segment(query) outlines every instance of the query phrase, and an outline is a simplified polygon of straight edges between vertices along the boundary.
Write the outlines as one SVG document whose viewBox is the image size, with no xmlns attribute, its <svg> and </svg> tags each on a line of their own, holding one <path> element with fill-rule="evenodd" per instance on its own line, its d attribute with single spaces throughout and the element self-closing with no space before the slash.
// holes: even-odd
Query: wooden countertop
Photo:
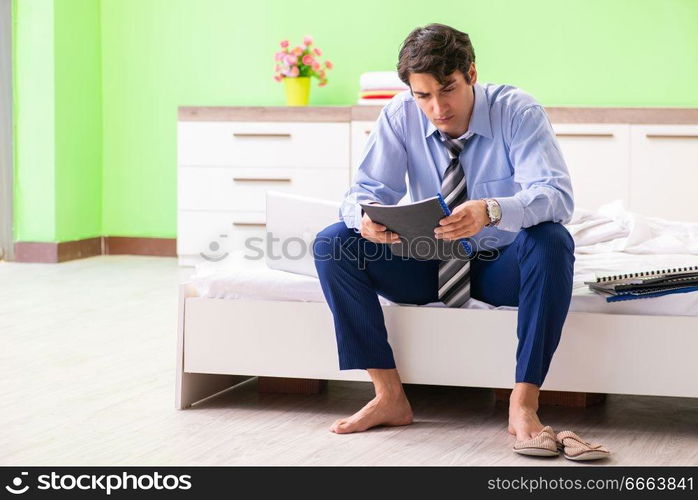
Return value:
<svg viewBox="0 0 698 500">
<path fill-rule="evenodd" d="M 284 121 L 301 122 L 305 121 L 326 122 L 376 121 L 383 106 L 373 106 L 355 105 L 353 106 L 309 106 L 305 107 L 267 106 L 217 106 L 213 107 L 195 106 L 182 106 L 178 108 L 178 120 L 183 121 L 226 121 L 265 122 Z M 639 124 L 698 124 L 698 108 L 621 107 L 545 107 L 546 111 L 553 123 L 616 123 Z"/>
</svg>

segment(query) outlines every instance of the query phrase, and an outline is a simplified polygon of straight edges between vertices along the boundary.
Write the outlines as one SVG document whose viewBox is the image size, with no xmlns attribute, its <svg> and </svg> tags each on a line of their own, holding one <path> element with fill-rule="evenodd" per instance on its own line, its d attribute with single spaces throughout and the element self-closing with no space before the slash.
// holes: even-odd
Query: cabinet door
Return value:
<svg viewBox="0 0 698 500">
<path fill-rule="evenodd" d="M 629 187 L 628 182 L 630 169 L 629 146 L 629 126 L 624 124 L 553 124 L 552 126 L 569 170 L 574 193 L 575 207 L 594 210 L 603 204 L 619 199 L 627 206 L 629 202 Z"/>
<path fill-rule="evenodd" d="M 681 221 L 698 222 L 698 204 L 696 203 L 698 182 L 698 125 L 632 125 L 631 130 L 631 159 L 633 167 L 630 180 L 631 193 L 630 202 L 630 209 L 644 215 Z"/>
</svg>

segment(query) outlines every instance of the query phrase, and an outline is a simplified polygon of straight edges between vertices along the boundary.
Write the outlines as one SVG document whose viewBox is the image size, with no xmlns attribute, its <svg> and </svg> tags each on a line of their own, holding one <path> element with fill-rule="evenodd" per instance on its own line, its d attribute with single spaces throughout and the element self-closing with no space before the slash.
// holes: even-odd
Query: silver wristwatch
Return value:
<svg viewBox="0 0 698 500">
<path fill-rule="evenodd" d="M 487 212 L 490 222 L 485 227 L 491 227 L 497 225 L 501 219 L 502 214 L 500 205 L 496 200 L 492 199 L 485 199 L 486 204 Z"/>
</svg>

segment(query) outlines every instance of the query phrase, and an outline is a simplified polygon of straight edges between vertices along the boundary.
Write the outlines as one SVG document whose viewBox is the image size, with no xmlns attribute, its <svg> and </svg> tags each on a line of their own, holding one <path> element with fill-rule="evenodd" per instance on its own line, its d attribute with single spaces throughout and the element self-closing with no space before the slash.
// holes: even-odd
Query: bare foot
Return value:
<svg viewBox="0 0 698 500">
<path fill-rule="evenodd" d="M 544 427 L 540 421 L 535 410 L 529 408 L 518 406 L 511 406 L 509 410 L 509 419 L 508 432 L 516 436 L 517 440 L 527 440 L 536 436 Z"/>
<path fill-rule="evenodd" d="M 348 418 L 340 419 L 334 422 L 330 429 L 333 432 L 340 434 L 357 432 L 361 432 L 378 425 L 397 426 L 401 426 L 411 424 L 413 419 L 413 414 L 409 402 L 403 394 L 401 397 L 389 400 L 382 398 L 376 397 L 370 401 L 360 410 Z"/>
</svg>

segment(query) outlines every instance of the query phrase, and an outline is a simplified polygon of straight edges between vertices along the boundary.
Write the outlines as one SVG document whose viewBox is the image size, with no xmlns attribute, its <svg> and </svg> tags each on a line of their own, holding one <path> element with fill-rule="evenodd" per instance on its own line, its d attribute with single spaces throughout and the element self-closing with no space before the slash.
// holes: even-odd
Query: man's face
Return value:
<svg viewBox="0 0 698 500">
<path fill-rule="evenodd" d="M 447 77 L 445 86 L 441 86 L 431 74 L 425 73 L 412 73 L 409 77 L 410 87 L 417 103 L 428 118 L 438 129 L 452 137 L 457 138 L 467 131 L 474 102 L 473 86 L 476 81 L 477 75 L 474 63 L 470 69 L 471 84 L 467 83 L 462 72 L 457 70 Z"/>
</svg>

